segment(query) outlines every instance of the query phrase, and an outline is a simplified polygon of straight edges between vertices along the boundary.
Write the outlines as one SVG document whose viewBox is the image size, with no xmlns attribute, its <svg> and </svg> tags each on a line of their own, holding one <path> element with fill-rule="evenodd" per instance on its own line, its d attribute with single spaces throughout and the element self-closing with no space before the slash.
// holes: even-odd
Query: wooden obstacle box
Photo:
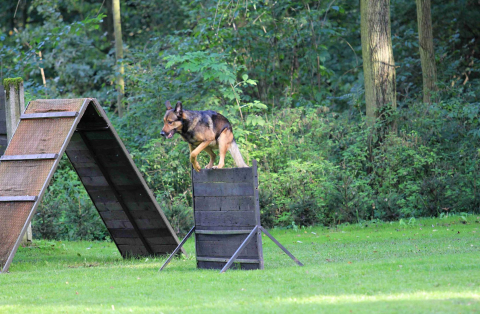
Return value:
<svg viewBox="0 0 480 314">
<path fill-rule="evenodd" d="M 26 110 L 20 117 L 20 121 L 0 163 L 0 272 L 7 272 L 10 265 L 30 222 L 44 195 L 63 154 L 67 155 L 122 256 L 140 256 L 159 255 L 171 253 L 179 244 L 176 235 L 118 135 L 99 103 L 94 98 L 79 99 L 38 100 L 30 102 Z"/>
<path fill-rule="evenodd" d="M 220 269 L 223 273 L 235 263 L 240 269 L 250 270 L 255 269 L 263 269 L 264 265 L 262 245 L 262 231 L 300 266 L 304 265 L 299 261 L 269 233 L 261 226 L 260 217 L 258 181 L 257 163 L 254 159 L 252 167 L 246 168 L 212 169 L 204 169 L 198 172 L 192 170 L 193 204 L 195 225 L 189 232 L 164 264 L 160 270 L 164 269 L 190 236 L 195 233 L 195 241 L 197 268 L 204 269 Z"/>
</svg>

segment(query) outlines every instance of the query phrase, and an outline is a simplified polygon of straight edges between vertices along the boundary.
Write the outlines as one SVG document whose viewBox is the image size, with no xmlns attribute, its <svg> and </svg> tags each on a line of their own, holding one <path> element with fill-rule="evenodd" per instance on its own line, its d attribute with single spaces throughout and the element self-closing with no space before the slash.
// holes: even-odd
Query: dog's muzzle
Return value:
<svg viewBox="0 0 480 314">
<path fill-rule="evenodd" d="M 175 130 L 174 128 L 171 132 L 167 133 L 162 130 L 161 132 L 161 136 L 162 136 L 168 139 L 172 138 L 175 132 Z"/>
</svg>

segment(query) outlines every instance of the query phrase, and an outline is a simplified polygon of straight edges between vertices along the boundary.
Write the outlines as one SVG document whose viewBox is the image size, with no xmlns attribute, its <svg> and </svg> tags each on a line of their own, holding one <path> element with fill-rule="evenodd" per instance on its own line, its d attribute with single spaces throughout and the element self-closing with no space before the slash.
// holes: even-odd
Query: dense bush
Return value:
<svg viewBox="0 0 480 314">
<path fill-rule="evenodd" d="M 479 23 L 479 3 L 469 0 L 436 2 L 432 7 L 439 90 L 436 104 L 421 104 L 422 82 L 414 1 L 392 0 L 392 33 L 397 75 L 398 109 L 385 113 L 396 126 L 393 132 L 383 132 L 385 125 L 366 126 L 358 3 L 350 1 L 249 1 L 245 3 L 226 1 L 163 1 L 161 7 L 153 0 L 131 0 L 122 2 L 124 39 L 127 113 L 121 119 L 116 116 L 114 58 L 108 10 L 96 2 L 69 0 L 35 0 L 20 3 L 17 19 L 12 19 L 16 7 L 10 3 L 0 4 L 0 46 L 1 76 L 24 76 L 28 98 L 85 97 L 99 98 L 176 231 L 183 234 L 192 224 L 190 170 L 187 145 L 178 137 L 167 141 L 160 137 L 165 100 L 182 100 L 186 108 L 195 110 L 214 109 L 227 116 L 233 124 L 236 139 L 248 163 L 254 158 L 259 162 L 262 223 L 267 226 L 329 225 L 373 219 L 387 220 L 423 216 L 437 216 L 455 212 L 480 212 L 479 166 L 480 130 Z M 34 232 L 41 237 L 72 239 L 104 239 L 109 236 L 67 160 L 63 162 L 34 221 Z M 47 85 L 43 86 L 39 67 L 45 70 Z M 200 155 L 202 165 L 207 164 L 207 154 Z M 228 156 L 227 166 L 233 165 Z"/>
</svg>

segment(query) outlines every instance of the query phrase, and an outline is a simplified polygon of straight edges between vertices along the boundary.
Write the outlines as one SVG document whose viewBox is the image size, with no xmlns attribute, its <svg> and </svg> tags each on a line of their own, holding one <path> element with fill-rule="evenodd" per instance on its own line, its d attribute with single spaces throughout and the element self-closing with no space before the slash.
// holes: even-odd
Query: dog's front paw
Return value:
<svg viewBox="0 0 480 314">
<path fill-rule="evenodd" d="M 198 172 L 200 172 L 201 168 L 198 162 L 196 162 L 192 164 L 194 169 Z"/>
</svg>

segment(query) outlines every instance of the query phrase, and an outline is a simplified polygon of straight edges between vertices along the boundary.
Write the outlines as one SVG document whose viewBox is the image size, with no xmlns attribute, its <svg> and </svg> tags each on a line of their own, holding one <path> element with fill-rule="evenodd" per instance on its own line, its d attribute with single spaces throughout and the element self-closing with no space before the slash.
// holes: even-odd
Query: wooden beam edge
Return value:
<svg viewBox="0 0 480 314">
<path fill-rule="evenodd" d="M 0 161 L 14 161 L 33 160 L 37 160 L 54 159 L 58 158 L 58 154 L 30 154 L 26 155 L 4 155 L 0 157 Z"/>
<path fill-rule="evenodd" d="M 61 118 L 76 117 L 80 114 L 79 113 L 75 111 L 67 111 L 63 112 L 56 112 L 42 113 L 22 114 L 20 117 L 21 120 L 33 119 L 52 118 Z"/>
<path fill-rule="evenodd" d="M 37 196 L 0 196 L 0 202 L 35 202 L 38 198 Z"/>
<path fill-rule="evenodd" d="M 197 261 L 210 262 L 229 262 L 230 260 L 230 258 L 222 258 L 204 257 L 197 257 Z M 234 263 L 235 262 L 242 263 L 259 263 L 261 262 L 257 259 L 235 259 Z"/>
</svg>

